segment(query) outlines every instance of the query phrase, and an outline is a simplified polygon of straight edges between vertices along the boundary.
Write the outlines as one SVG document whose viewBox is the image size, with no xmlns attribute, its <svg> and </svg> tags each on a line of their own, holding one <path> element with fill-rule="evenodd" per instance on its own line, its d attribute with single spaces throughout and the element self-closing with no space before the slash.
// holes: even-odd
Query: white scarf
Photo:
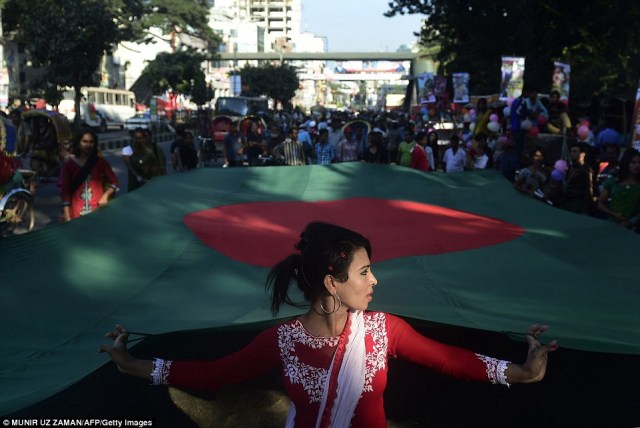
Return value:
<svg viewBox="0 0 640 428">
<path fill-rule="evenodd" d="M 329 428 L 336 428 L 349 427 L 356 407 L 362 393 L 365 381 L 366 359 L 364 316 L 362 311 L 349 311 L 350 331 L 344 355 L 337 379 L 337 395 L 333 403 Z M 329 385 L 333 370 L 336 355 L 335 352 L 325 382 L 323 394 L 316 422 L 316 428 L 320 427 L 329 394 Z M 293 428 L 296 411 L 293 401 L 290 406 L 286 424 L 286 428 Z"/>
</svg>

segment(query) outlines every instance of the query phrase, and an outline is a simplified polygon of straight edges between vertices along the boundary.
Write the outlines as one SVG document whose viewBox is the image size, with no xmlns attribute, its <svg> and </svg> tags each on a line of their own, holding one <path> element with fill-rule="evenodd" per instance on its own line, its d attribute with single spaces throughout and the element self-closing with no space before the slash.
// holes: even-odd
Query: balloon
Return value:
<svg viewBox="0 0 640 428">
<path fill-rule="evenodd" d="M 577 133 L 578 138 L 583 141 L 587 139 L 589 136 L 589 127 L 584 125 L 580 125 L 578 128 Z"/>
<path fill-rule="evenodd" d="M 590 123 L 588 119 L 583 118 L 579 120 L 580 124 L 580 125 L 588 127 L 590 127 Z"/>
<path fill-rule="evenodd" d="M 508 107 L 511 107 L 512 103 L 513 103 L 514 99 L 513 97 L 508 97 L 506 101 Z"/>
<path fill-rule="evenodd" d="M 493 113 L 492 115 L 491 113 L 489 120 L 490 118 L 490 122 L 498 122 L 499 118 L 497 114 Z"/>
<path fill-rule="evenodd" d="M 531 129 L 533 125 L 531 121 L 527 119 L 526 119 L 521 122 L 521 129 L 525 130 L 529 130 Z"/>
<path fill-rule="evenodd" d="M 421 107 L 421 110 L 420 110 L 423 115 L 424 115 L 428 114 L 428 110 L 427 107 Z"/>
<path fill-rule="evenodd" d="M 434 109 L 429 109 L 428 113 L 430 117 L 434 117 L 436 114 L 436 110 Z"/>
<path fill-rule="evenodd" d="M 422 116 L 422 121 L 424 122 L 428 122 L 429 120 L 429 115 L 426 114 Z"/>
<path fill-rule="evenodd" d="M 475 121 L 477 114 L 475 109 L 471 109 L 469 112 L 470 118 L 471 116 L 472 121 Z"/>
<path fill-rule="evenodd" d="M 539 129 L 537 126 L 533 126 L 529 129 L 528 134 L 529 135 L 533 137 L 537 137 L 539 134 Z"/>
<path fill-rule="evenodd" d="M 475 129 L 476 124 L 475 123 L 471 123 L 469 127 L 469 128 L 472 133 Z"/>
<path fill-rule="evenodd" d="M 500 131 L 500 124 L 497 122 L 493 122 L 493 121 L 487 124 L 487 129 L 492 132 L 497 133 Z"/>
<path fill-rule="evenodd" d="M 503 113 L 505 117 L 509 117 L 511 112 L 511 110 L 509 106 L 506 106 L 505 108 L 504 106 Z"/>
<path fill-rule="evenodd" d="M 561 103 L 565 105 L 565 107 L 568 107 L 569 101 L 567 98 L 562 98 L 560 101 Z"/>
<path fill-rule="evenodd" d="M 563 172 L 566 172 L 568 169 L 568 165 L 566 161 L 562 159 L 559 160 L 554 163 L 554 169 L 559 170 Z"/>
<path fill-rule="evenodd" d="M 468 123 L 472 122 L 471 117 L 467 112 L 463 117 L 463 121 L 466 123 Z"/>
<path fill-rule="evenodd" d="M 548 120 L 548 118 L 546 115 L 540 114 L 538 117 L 537 121 L 539 125 L 543 125 L 547 124 Z"/>
<path fill-rule="evenodd" d="M 551 173 L 551 179 L 554 181 L 560 181 L 564 180 L 565 176 L 565 172 L 557 169 L 554 169 Z"/>
</svg>

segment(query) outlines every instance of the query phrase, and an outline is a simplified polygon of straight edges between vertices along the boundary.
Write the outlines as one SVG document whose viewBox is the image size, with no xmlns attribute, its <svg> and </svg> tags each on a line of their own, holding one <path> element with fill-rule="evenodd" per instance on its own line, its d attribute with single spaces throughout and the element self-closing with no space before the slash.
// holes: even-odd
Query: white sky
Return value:
<svg viewBox="0 0 640 428">
<path fill-rule="evenodd" d="M 400 45 L 409 44 L 418 40 L 412 33 L 420 31 L 422 15 L 398 15 L 389 19 L 382 14 L 388 10 L 388 0 L 302 0 L 302 21 L 301 30 L 313 33 L 319 36 L 328 37 L 328 50 L 334 52 L 342 51 L 347 52 L 395 52 Z"/>
</svg>

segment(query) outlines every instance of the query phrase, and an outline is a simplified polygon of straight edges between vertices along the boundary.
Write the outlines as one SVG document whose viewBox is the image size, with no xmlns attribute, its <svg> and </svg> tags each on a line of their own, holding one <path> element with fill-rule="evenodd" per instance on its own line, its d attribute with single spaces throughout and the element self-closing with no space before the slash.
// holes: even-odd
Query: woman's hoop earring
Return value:
<svg viewBox="0 0 640 428">
<path fill-rule="evenodd" d="M 329 311 L 325 309 L 321 300 L 320 304 L 321 310 L 326 314 L 332 314 L 337 312 L 341 307 L 341 300 L 337 294 L 337 293 L 331 295 L 333 299 L 334 303 L 334 309 L 333 311 Z"/>
</svg>

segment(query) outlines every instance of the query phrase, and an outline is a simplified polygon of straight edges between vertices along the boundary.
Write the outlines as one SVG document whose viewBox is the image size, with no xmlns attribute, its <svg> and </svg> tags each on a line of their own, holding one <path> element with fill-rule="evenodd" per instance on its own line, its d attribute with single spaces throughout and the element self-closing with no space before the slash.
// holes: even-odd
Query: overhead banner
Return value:
<svg viewBox="0 0 640 428">
<path fill-rule="evenodd" d="M 501 82 L 500 99 L 505 100 L 517 98 L 521 95 L 523 87 L 525 66 L 525 57 L 511 57 L 503 56 L 502 61 L 501 72 L 502 78 Z"/>
<path fill-rule="evenodd" d="M 633 134 L 631 146 L 637 150 L 640 150 L 640 83 L 637 91 L 635 105 L 634 110 L 633 123 L 633 128 L 632 130 Z"/>
<path fill-rule="evenodd" d="M 470 99 L 469 98 L 469 73 L 452 73 L 452 82 L 454 94 L 453 103 L 468 103 Z"/>
<path fill-rule="evenodd" d="M 420 104 L 434 103 L 436 102 L 435 89 L 435 81 L 433 73 L 423 73 L 418 76 L 417 83 L 418 96 Z"/>
<path fill-rule="evenodd" d="M 559 91 L 561 100 L 569 100 L 570 78 L 571 68 L 569 64 L 558 62 L 554 62 L 554 69 L 552 79 L 552 85 L 551 90 Z"/>
</svg>

